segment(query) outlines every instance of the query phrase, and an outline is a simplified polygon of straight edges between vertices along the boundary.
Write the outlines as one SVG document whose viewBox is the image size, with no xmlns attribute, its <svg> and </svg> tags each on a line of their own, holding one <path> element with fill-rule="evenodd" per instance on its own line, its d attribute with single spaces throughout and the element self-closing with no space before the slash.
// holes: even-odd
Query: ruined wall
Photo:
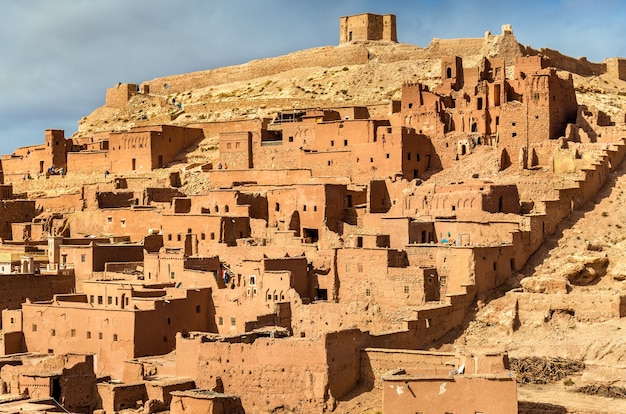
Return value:
<svg viewBox="0 0 626 414">
<path fill-rule="evenodd" d="M 304 412 L 312 412 L 321 410 L 330 398 L 338 398 L 354 387 L 359 378 L 360 362 L 358 350 L 362 343 L 361 334 L 353 330 L 322 335 L 320 339 L 296 338 L 273 339 L 267 338 L 258 338 L 251 343 L 203 342 L 201 338 L 191 338 L 177 337 L 176 356 L 177 375 L 194 378 L 197 386 L 201 388 L 212 388 L 217 377 L 221 378 L 225 391 L 238 394 L 247 413 L 258 413 L 270 411 L 279 406 L 283 406 L 287 409 L 298 409 Z"/>
</svg>

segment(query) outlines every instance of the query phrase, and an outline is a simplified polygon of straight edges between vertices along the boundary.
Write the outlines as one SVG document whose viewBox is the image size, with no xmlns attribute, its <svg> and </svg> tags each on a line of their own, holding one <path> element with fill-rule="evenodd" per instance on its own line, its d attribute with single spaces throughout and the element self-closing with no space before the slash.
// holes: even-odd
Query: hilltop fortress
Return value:
<svg viewBox="0 0 626 414">
<path fill-rule="evenodd" d="M 359 394 L 375 394 L 384 413 L 447 412 L 518 413 L 516 386 L 510 374 L 506 349 L 457 349 L 452 352 L 426 351 L 465 323 L 475 307 L 499 290 L 507 290 L 527 262 L 568 215 L 593 199 L 626 155 L 626 116 L 579 104 L 574 76 L 607 76 L 624 81 L 624 61 L 615 57 L 600 64 L 518 45 L 510 27 L 481 39 L 434 40 L 426 49 L 396 42 L 395 16 L 364 14 L 340 18 L 340 46 L 315 49 L 227 68 L 161 78 L 139 84 L 119 84 L 107 90 L 105 105 L 81 120 L 79 132 L 68 138 L 62 130 L 46 130 L 43 144 L 20 148 L 0 159 L 3 177 L 0 219 L 0 284 L 13 298 L 2 301 L 1 389 L 3 393 L 57 401 L 73 412 L 114 412 L 142 405 L 145 412 L 331 412 Z M 614 290 L 597 298 L 593 311 L 617 319 L 625 315 L 626 294 Z M 526 291 L 554 291 L 566 294 L 576 279 L 525 284 Z M 306 71 L 306 87 L 293 80 L 298 71 Z M 516 330 L 520 315 L 510 315 L 509 330 Z M 580 270 L 598 265 L 586 260 Z"/>
</svg>

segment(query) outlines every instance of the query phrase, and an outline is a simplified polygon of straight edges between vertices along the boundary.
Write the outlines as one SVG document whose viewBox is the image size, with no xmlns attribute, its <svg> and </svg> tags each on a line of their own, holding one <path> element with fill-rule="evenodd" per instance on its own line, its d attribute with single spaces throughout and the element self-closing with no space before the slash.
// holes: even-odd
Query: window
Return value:
<svg viewBox="0 0 626 414">
<path fill-rule="evenodd" d="M 231 143 L 227 143 L 227 149 L 231 149 Z"/>
<path fill-rule="evenodd" d="M 76 335 L 76 331 L 75 329 L 71 329 L 71 337 L 75 337 Z"/>
<path fill-rule="evenodd" d="M 331 146 L 334 146 L 334 140 L 331 140 L 330 143 Z"/>
<path fill-rule="evenodd" d="M 404 292 L 405 294 L 409 294 L 410 288 L 409 290 L 409 286 L 404 286 Z"/>
<path fill-rule="evenodd" d="M 167 320 L 167 324 L 170 325 L 171 325 L 171 317 L 168 317 Z"/>
<path fill-rule="evenodd" d="M 90 295 L 90 303 L 93 304 L 94 302 L 94 295 Z"/>
<path fill-rule="evenodd" d="M 413 103 L 409 103 L 408 106 L 409 110 L 410 109 L 413 107 Z"/>
<path fill-rule="evenodd" d="M 175 279 L 175 272 L 171 272 L 170 274 L 170 278 L 173 279 Z"/>
<path fill-rule="evenodd" d="M 206 236 L 204 232 L 202 233 L 201 234 L 201 240 L 205 240 L 206 238 Z"/>
<path fill-rule="evenodd" d="M 195 311 L 197 312 L 195 313 L 200 313 L 201 311 L 201 305 L 196 305 Z"/>
<path fill-rule="evenodd" d="M 103 334 L 104 333 L 100 332 L 98 334 L 99 339 L 102 340 L 103 338 Z"/>
<path fill-rule="evenodd" d="M 250 275 L 249 278 L 249 284 L 253 286 L 254 285 L 256 284 L 256 279 L 255 275 Z"/>
<path fill-rule="evenodd" d="M 108 218 L 107 216 L 107 221 L 108 223 L 112 223 L 113 221 L 113 219 L 110 215 Z"/>
<path fill-rule="evenodd" d="M 167 336 L 163 336 L 163 342 L 167 342 Z"/>
<path fill-rule="evenodd" d="M 280 205 L 279 203 L 275 203 L 275 211 L 278 212 L 280 211 Z"/>
<path fill-rule="evenodd" d="M 220 316 L 218 319 L 218 323 L 219 325 L 223 325 L 223 317 Z"/>
<path fill-rule="evenodd" d="M 86 262 L 86 254 L 81 254 L 81 261 L 82 263 Z"/>
<path fill-rule="evenodd" d="M 288 139 L 289 142 L 293 142 L 294 139 L 293 136 L 289 136 Z"/>
<path fill-rule="evenodd" d="M 512 135 L 513 138 L 517 136 L 517 133 L 515 132 L 513 132 Z"/>
<path fill-rule="evenodd" d="M 51 332 L 51 336 L 56 336 L 56 332 L 55 329 L 51 329 L 50 334 Z"/>
<path fill-rule="evenodd" d="M 168 234 L 167 239 L 169 240 L 167 241 L 172 241 L 172 234 Z"/>
<path fill-rule="evenodd" d="M 87 339 L 91 339 L 91 332 L 89 331 L 86 332 L 86 337 Z"/>
<path fill-rule="evenodd" d="M 303 205 L 303 211 L 307 211 L 307 206 L 305 205 Z"/>
<path fill-rule="evenodd" d="M 231 317 L 231 326 L 236 326 L 236 319 L 235 317 Z"/>
<path fill-rule="evenodd" d="M 409 153 L 411 152 L 407 153 L 407 160 L 411 160 L 411 153 Z"/>
<path fill-rule="evenodd" d="M 225 212 L 229 212 L 229 206 L 227 205 L 225 205 Z"/>
<path fill-rule="evenodd" d="M 235 146 L 237 150 L 240 146 L 240 142 L 236 142 L 235 145 Z"/>
<path fill-rule="evenodd" d="M 122 229 L 123 228 L 127 227 L 126 226 L 126 219 L 121 219 L 120 221 Z"/>
<path fill-rule="evenodd" d="M 210 239 L 213 240 L 215 239 L 215 234 L 216 233 L 212 232 L 210 234 Z"/>
<path fill-rule="evenodd" d="M 113 334 L 113 341 L 118 341 L 118 336 L 117 334 Z"/>
<path fill-rule="evenodd" d="M 344 140 L 344 146 L 348 146 L 348 140 Z"/>
<path fill-rule="evenodd" d="M 358 263 L 357 266 L 358 268 L 358 272 L 361 273 L 363 272 L 363 267 L 362 263 Z"/>
<path fill-rule="evenodd" d="M 37 330 L 37 326 L 36 324 L 32 324 L 32 332 L 36 332 Z"/>
<path fill-rule="evenodd" d="M 113 297 L 109 296 L 107 298 L 107 303 L 108 305 L 112 305 L 112 298 Z"/>
<path fill-rule="evenodd" d="M 177 241 L 181 241 L 182 237 L 181 234 L 177 234 Z"/>
<path fill-rule="evenodd" d="M 103 303 L 103 296 L 98 296 L 97 303 L 100 305 L 104 304 Z"/>
<path fill-rule="evenodd" d="M 386 153 L 386 158 L 389 159 L 390 158 L 390 154 L 388 153 Z"/>
<path fill-rule="evenodd" d="M 366 297 L 370 297 L 371 295 L 371 289 L 367 288 L 365 291 L 365 295 Z"/>
<path fill-rule="evenodd" d="M 317 211 L 317 206 L 314 206 L 313 210 L 314 208 L 314 211 Z"/>
</svg>

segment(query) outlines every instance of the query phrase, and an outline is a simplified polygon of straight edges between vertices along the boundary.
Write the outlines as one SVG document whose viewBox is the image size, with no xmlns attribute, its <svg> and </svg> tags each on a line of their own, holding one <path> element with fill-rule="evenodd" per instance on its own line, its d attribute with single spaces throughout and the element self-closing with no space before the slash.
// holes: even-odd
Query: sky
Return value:
<svg viewBox="0 0 626 414">
<path fill-rule="evenodd" d="M 138 84 L 158 77 L 244 63 L 254 59 L 277 56 L 303 49 L 339 44 L 339 17 L 367 12 L 396 15 L 398 41 L 424 47 L 434 38 L 482 37 L 487 30 L 500 35 L 502 24 L 511 24 L 517 40 L 536 49 L 547 47 L 573 57 L 586 56 L 590 61 L 601 62 L 607 57 L 626 57 L 626 2 L 619 0 L 498 0 L 361 0 L 209 0 L 0 0 L 0 154 L 10 154 L 18 147 L 43 143 L 45 129 L 64 129 L 67 138 L 74 133 L 81 118 L 104 104 L 106 89 L 120 82 Z"/>
</svg>

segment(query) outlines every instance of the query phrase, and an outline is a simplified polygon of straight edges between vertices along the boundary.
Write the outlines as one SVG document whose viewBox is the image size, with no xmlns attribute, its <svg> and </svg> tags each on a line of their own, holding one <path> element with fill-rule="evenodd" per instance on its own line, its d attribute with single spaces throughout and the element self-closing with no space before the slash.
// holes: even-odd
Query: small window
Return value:
<svg viewBox="0 0 626 414">
<path fill-rule="evenodd" d="M 374 159 L 372 158 L 370 158 L 370 162 L 373 163 L 374 161 Z"/>
<path fill-rule="evenodd" d="M 76 331 L 75 329 L 71 329 L 71 337 L 75 337 L 76 335 Z"/>
<path fill-rule="evenodd" d="M 182 238 L 181 234 L 177 234 L 177 241 L 181 241 L 182 239 Z"/>
<path fill-rule="evenodd" d="M 305 205 L 303 205 L 303 211 L 307 211 L 307 206 Z"/>
<path fill-rule="evenodd" d="M 167 239 L 169 240 L 167 241 L 172 241 L 172 234 L 168 234 Z"/>
<path fill-rule="evenodd" d="M 220 316 L 218 319 L 218 323 L 219 325 L 223 325 L 223 317 Z"/>
<path fill-rule="evenodd" d="M 167 342 L 167 336 L 163 336 L 163 342 Z"/>
<path fill-rule="evenodd" d="M 256 277 L 254 275 L 250 275 L 249 278 L 249 283 L 252 287 L 253 286 L 256 284 Z"/>
<path fill-rule="evenodd" d="M 97 303 L 100 305 L 104 304 L 103 303 L 103 296 L 98 296 Z"/>
<path fill-rule="evenodd" d="M 513 138 L 517 136 L 517 133 L 515 132 L 513 132 L 512 135 Z"/>
<path fill-rule="evenodd" d="M 107 216 L 107 221 L 108 223 L 112 223 L 113 222 L 113 218 L 109 216 L 108 218 Z"/>
<path fill-rule="evenodd" d="M 330 143 L 331 146 L 334 146 L 334 140 L 331 140 Z"/>
<path fill-rule="evenodd" d="M 94 295 L 90 295 L 90 303 L 93 304 L 94 302 Z"/>
<path fill-rule="evenodd" d="M 32 324 L 32 332 L 36 332 L 37 330 L 37 326 L 36 324 Z"/>
<path fill-rule="evenodd" d="M 118 341 L 118 336 L 117 334 L 113 334 L 113 340 L 114 342 Z"/>
<path fill-rule="evenodd" d="M 413 107 L 413 103 L 409 103 L 408 106 L 409 110 L 410 109 Z"/>
<path fill-rule="evenodd" d="M 293 142 L 294 138 L 293 136 L 289 136 L 288 138 L 288 142 Z"/>
<path fill-rule="evenodd" d="M 225 212 L 229 212 L 229 207 L 227 204 L 225 207 Z"/>
<path fill-rule="evenodd" d="M 231 149 L 231 143 L 227 143 L 226 147 L 228 148 L 226 149 Z"/>
<path fill-rule="evenodd" d="M 235 317 L 231 317 L 231 326 L 236 326 L 236 319 Z"/>
<path fill-rule="evenodd" d="M 213 240 L 215 239 L 215 234 L 216 233 L 212 232 L 210 234 L 210 239 Z"/>
<path fill-rule="evenodd" d="M 275 211 L 278 212 L 280 211 L 280 205 L 279 203 L 275 203 Z"/>
<path fill-rule="evenodd" d="M 366 297 L 370 297 L 371 295 L 371 289 L 367 288 L 365 291 L 365 295 Z"/>
<path fill-rule="evenodd" d="M 127 227 L 126 226 L 126 219 L 121 219 L 120 221 L 122 229 L 123 228 Z"/>
<path fill-rule="evenodd" d="M 411 152 L 407 153 L 407 160 L 411 160 L 411 153 L 409 153 Z"/>
<path fill-rule="evenodd" d="M 103 338 L 103 333 L 101 332 L 98 333 L 98 337 L 101 341 Z"/>
<path fill-rule="evenodd" d="M 86 332 L 86 337 L 87 339 L 91 339 L 91 332 L 89 331 Z"/>
<path fill-rule="evenodd" d="M 206 236 L 204 232 L 202 233 L 201 234 L 201 240 L 205 240 L 206 238 Z"/>
<path fill-rule="evenodd" d="M 410 290 L 409 286 L 404 286 L 404 292 L 405 294 L 409 294 Z"/>
<path fill-rule="evenodd" d="M 195 311 L 197 312 L 195 313 L 201 313 L 201 305 L 196 305 Z"/>
<path fill-rule="evenodd" d="M 313 209 L 316 213 L 317 210 L 317 206 L 314 206 Z"/>
<path fill-rule="evenodd" d="M 81 254 L 81 261 L 82 263 L 86 262 L 86 254 Z"/>
<path fill-rule="evenodd" d="M 344 140 L 344 146 L 348 146 L 348 140 Z"/>
<path fill-rule="evenodd" d="M 107 303 L 108 305 L 112 305 L 112 298 L 113 297 L 109 296 L 107 298 Z"/>
<path fill-rule="evenodd" d="M 50 334 L 51 332 L 51 336 L 56 336 L 56 331 L 55 329 L 51 329 Z"/>
</svg>

